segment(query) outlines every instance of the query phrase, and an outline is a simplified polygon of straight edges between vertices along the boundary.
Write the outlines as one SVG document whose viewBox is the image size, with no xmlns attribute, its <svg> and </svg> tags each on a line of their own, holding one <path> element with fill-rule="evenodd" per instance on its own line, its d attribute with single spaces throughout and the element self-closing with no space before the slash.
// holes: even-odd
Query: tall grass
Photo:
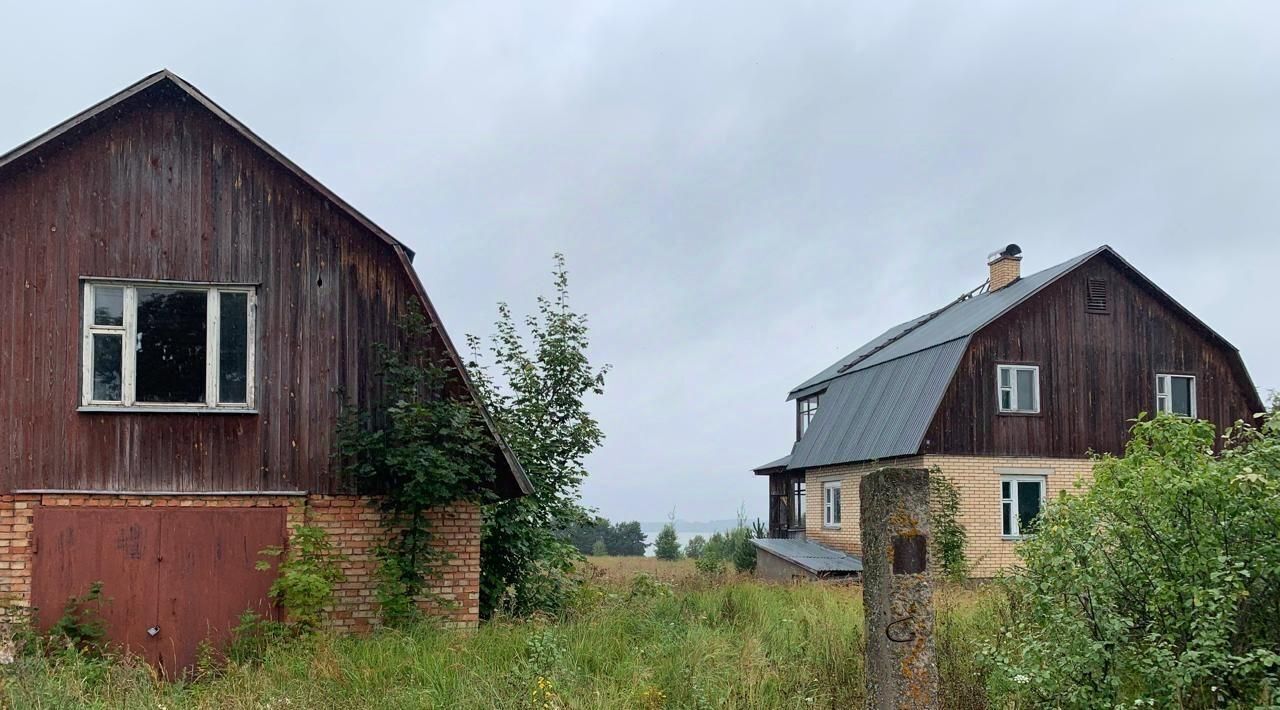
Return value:
<svg viewBox="0 0 1280 710">
<path fill-rule="evenodd" d="M 24 658 L 0 672 L 0 698 L 13 708 L 497 708 L 812 708 L 859 707 L 863 701 L 863 632 L 861 603 L 856 587 L 819 585 L 770 585 L 746 579 L 714 580 L 691 578 L 671 585 L 645 576 L 628 583 L 616 581 L 588 586 L 570 612 L 558 619 L 496 620 L 471 633 L 450 632 L 428 626 L 356 637 L 321 635 L 293 645 L 270 649 L 260 663 L 224 667 L 209 677 L 181 683 L 163 683 L 144 665 L 125 659 L 94 660 L 71 652 Z M 941 594 L 938 645 L 945 708 L 984 708 L 985 669 L 977 662 L 976 648 L 994 633 L 997 615 L 992 596 L 960 591 Z"/>
</svg>

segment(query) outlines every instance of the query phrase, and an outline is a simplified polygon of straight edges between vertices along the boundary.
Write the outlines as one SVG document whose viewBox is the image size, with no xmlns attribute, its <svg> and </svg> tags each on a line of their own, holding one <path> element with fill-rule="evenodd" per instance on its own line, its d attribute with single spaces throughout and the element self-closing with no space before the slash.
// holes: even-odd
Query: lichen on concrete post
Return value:
<svg viewBox="0 0 1280 710">
<path fill-rule="evenodd" d="M 930 522 L 928 472 L 922 469 L 884 468 L 865 475 L 860 481 L 860 510 L 863 563 L 863 596 L 866 639 L 866 675 L 867 707 L 876 710 L 938 708 L 938 676 L 934 638 L 934 606 L 929 554 Z"/>
</svg>

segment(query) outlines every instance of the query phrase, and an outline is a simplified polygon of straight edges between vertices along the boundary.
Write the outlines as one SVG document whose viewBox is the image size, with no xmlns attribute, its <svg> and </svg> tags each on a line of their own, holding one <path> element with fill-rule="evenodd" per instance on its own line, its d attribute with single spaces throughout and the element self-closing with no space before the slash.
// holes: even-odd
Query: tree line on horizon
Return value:
<svg viewBox="0 0 1280 710">
<path fill-rule="evenodd" d="M 613 523 L 600 515 L 569 526 L 564 532 L 566 539 L 582 555 L 644 556 L 646 547 L 646 536 L 639 521 L 632 521 Z"/>
</svg>

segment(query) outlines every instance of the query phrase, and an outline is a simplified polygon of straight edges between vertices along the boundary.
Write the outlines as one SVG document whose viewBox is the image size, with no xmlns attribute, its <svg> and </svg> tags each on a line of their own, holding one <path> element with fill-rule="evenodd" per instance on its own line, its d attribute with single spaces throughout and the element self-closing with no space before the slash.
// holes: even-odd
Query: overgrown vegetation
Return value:
<svg viewBox="0 0 1280 710">
<path fill-rule="evenodd" d="M 262 555 L 280 559 L 276 572 L 277 576 L 269 590 L 270 598 L 285 609 L 287 614 L 287 625 L 300 634 L 308 633 L 320 627 L 325 619 L 326 610 L 332 607 L 334 599 L 334 586 L 345 579 L 340 567 L 341 555 L 332 547 L 324 530 L 313 526 L 295 525 L 287 549 L 272 546 L 261 551 Z M 257 570 L 264 571 L 271 569 L 270 561 L 262 560 L 256 564 Z"/>
<path fill-rule="evenodd" d="M 1096 463 L 1092 487 L 1049 504 L 1034 536 L 1019 548 L 1027 569 L 1011 579 L 1008 632 L 992 650 L 998 670 L 991 679 L 997 696 L 1030 707 L 1099 708 L 1144 706 L 1192 708 L 1273 706 L 1280 701 L 1280 482 L 1280 419 L 1273 418 L 1258 430 L 1239 428 L 1228 434 L 1222 455 L 1214 456 L 1214 425 L 1170 416 L 1136 422 L 1124 458 L 1104 456 Z"/>
<path fill-rule="evenodd" d="M 620 573 L 618 577 L 588 579 L 556 615 L 524 620 L 495 619 L 472 634 L 456 634 L 427 625 L 385 630 L 365 637 L 339 637 L 322 632 L 307 642 L 269 647 L 261 663 L 230 663 L 217 674 L 194 682 L 161 683 L 144 665 L 116 658 L 94 659 L 80 654 L 25 657 L 0 671 L 0 706 L 26 708 L 372 708 L 512 708 L 549 706 L 556 708 L 859 708 L 863 702 L 863 614 L 856 587 L 829 585 L 775 586 L 741 578 L 709 579 L 691 572 L 679 580 Z M 940 593 L 939 648 L 944 707 L 962 710 L 983 707 L 984 666 L 975 661 L 978 645 L 994 636 L 999 614 L 997 596 L 954 589 Z M 610 563 L 643 565 L 645 558 L 615 558 Z M 685 563 L 661 563 L 664 570 L 684 569 Z"/>
<path fill-rule="evenodd" d="M 101 613 L 103 605 L 111 601 L 103 598 L 103 583 L 95 580 L 84 594 L 70 598 L 65 602 L 62 614 L 49 630 L 49 636 L 56 641 L 66 644 L 81 652 L 99 656 L 104 650 L 107 632 L 106 625 Z"/>
<path fill-rule="evenodd" d="M 495 333 L 486 343 L 471 335 L 468 339 L 474 357 L 468 368 L 500 431 L 525 468 L 535 488 L 531 495 L 495 503 L 486 512 L 482 544 L 481 613 L 487 617 L 498 611 L 519 615 L 560 609 L 571 591 L 570 571 L 582 555 L 560 533 L 587 519 L 580 505 L 580 485 L 586 474 L 584 458 L 601 444 L 604 435 L 585 405 L 586 396 L 602 393 L 606 369 L 593 366 L 586 355 L 589 343 L 587 317 L 570 308 L 567 271 L 563 255 L 555 254 L 553 276 L 554 295 L 537 299 L 537 311 L 518 324 L 508 304 L 499 304 Z"/>
<path fill-rule="evenodd" d="M 967 577 L 968 567 L 965 551 L 967 540 L 967 531 L 959 521 L 960 499 L 956 486 L 935 466 L 929 472 L 930 497 L 929 501 L 932 536 L 930 540 L 931 554 L 946 578 L 952 581 L 961 581 Z"/>
<path fill-rule="evenodd" d="M 430 511 L 461 501 L 488 502 L 492 497 L 494 444 L 476 406 L 461 385 L 461 376 L 445 355 L 420 306 L 411 302 L 401 323 L 399 346 L 374 345 L 381 367 L 385 406 L 369 411 L 349 410 L 340 421 L 336 441 L 336 461 L 361 492 L 376 494 L 385 527 L 395 533 L 376 549 L 380 562 L 378 596 L 384 623 L 394 625 L 416 621 L 419 611 L 418 601 L 429 596 L 429 583 L 447 557 L 433 542 Z"/>
</svg>

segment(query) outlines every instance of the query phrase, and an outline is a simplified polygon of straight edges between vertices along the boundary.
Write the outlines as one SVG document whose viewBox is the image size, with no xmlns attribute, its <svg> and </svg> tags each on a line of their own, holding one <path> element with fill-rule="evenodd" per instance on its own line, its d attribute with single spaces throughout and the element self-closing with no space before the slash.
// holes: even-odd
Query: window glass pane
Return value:
<svg viewBox="0 0 1280 710">
<path fill-rule="evenodd" d="M 1017 384 L 1017 409 L 1024 411 L 1034 411 L 1036 408 L 1034 397 L 1035 393 L 1035 371 L 1028 369 L 1016 370 Z"/>
<path fill-rule="evenodd" d="M 1028 534 L 1033 530 L 1035 518 L 1039 515 L 1041 506 L 1041 492 L 1042 484 L 1038 481 L 1017 481 L 1017 487 L 1018 525 L 1020 534 Z"/>
<path fill-rule="evenodd" d="M 1000 394 L 1001 403 L 1000 405 L 1003 410 L 1012 410 L 1012 394 L 1010 390 L 1002 390 Z"/>
<path fill-rule="evenodd" d="M 1011 485 L 1009 481 L 1002 481 L 1001 486 L 1001 497 L 1006 500 L 1011 498 L 1010 492 L 1010 487 Z"/>
<path fill-rule="evenodd" d="M 219 401 L 223 403 L 247 403 L 247 324 L 248 294 L 240 292 L 223 292 L 219 294 L 220 306 L 219 341 Z"/>
<path fill-rule="evenodd" d="M 1191 379 L 1186 377 L 1173 377 L 1170 382 L 1170 386 L 1172 397 L 1172 411 L 1177 414 L 1187 416 L 1191 416 Z"/>
<path fill-rule="evenodd" d="M 1006 502 L 1002 504 L 1002 534 L 1007 535 L 1011 535 L 1013 534 L 1011 526 L 1011 503 Z"/>
<path fill-rule="evenodd" d="M 840 489 L 836 487 L 833 491 L 834 505 L 834 523 L 839 524 L 841 521 L 841 512 Z"/>
<path fill-rule="evenodd" d="M 139 402 L 178 403 L 201 403 L 205 401 L 206 368 L 207 292 L 199 291 L 153 288 L 137 288 L 136 397 Z"/>
<path fill-rule="evenodd" d="M 94 334 L 92 360 L 93 371 L 92 398 L 97 401 L 121 401 L 121 373 L 122 335 Z"/>
<path fill-rule="evenodd" d="M 1167 385 L 1167 377 L 1159 376 L 1157 379 L 1157 394 L 1165 394 Z"/>
<path fill-rule="evenodd" d="M 112 286 L 93 286 L 94 298 L 94 325 L 123 326 L 123 288 Z"/>
<path fill-rule="evenodd" d="M 1000 376 L 1000 385 L 1003 387 L 1009 387 L 1011 383 L 1010 380 L 1010 369 L 1006 368 L 1000 368 L 999 372 Z"/>
</svg>

